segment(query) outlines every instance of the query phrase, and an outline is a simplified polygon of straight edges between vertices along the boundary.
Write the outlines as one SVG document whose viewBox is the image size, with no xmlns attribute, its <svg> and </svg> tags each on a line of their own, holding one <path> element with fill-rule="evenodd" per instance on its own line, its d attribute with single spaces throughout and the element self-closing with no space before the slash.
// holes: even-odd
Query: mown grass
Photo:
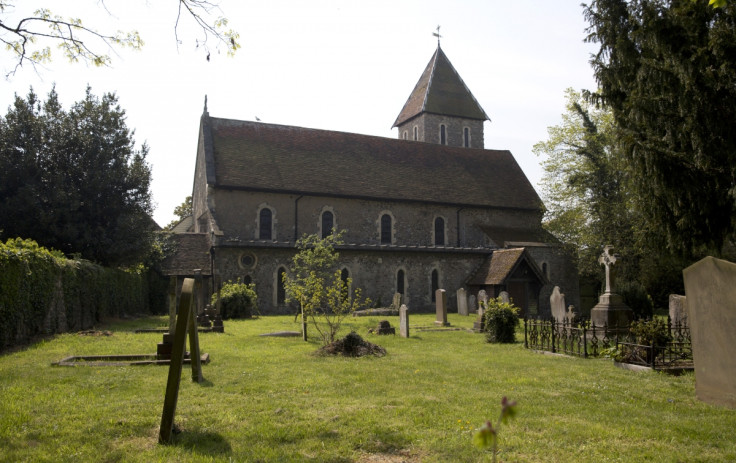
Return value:
<svg viewBox="0 0 736 463">
<path fill-rule="evenodd" d="M 201 333 L 201 349 L 211 355 L 212 362 L 204 367 L 205 384 L 192 383 L 185 367 L 175 421 L 182 430 L 172 446 L 157 444 L 168 367 L 51 367 L 51 363 L 69 355 L 153 353 L 160 334 L 132 334 L 133 328 L 165 325 L 163 317 L 112 323 L 99 328 L 113 330 L 113 337 L 95 337 L 66 334 L 0 358 L 0 461 L 220 461 L 259 462 L 278 461 L 371 462 L 382 461 L 463 462 L 490 461 L 490 454 L 471 446 L 472 429 L 497 416 L 502 395 L 518 401 L 519 415 L 499 434 L 502 461 L 539 462 L 736 461 L 736 411 L 707 405 L 695 399 L 693 374 L 676 377 L 658 373 L 635 373 L 615 368 L 610 360 L 557 357 L 526 351 L 522 345 L 490 345 L 480 335 L 464 331 L 413 331 L 410 338 L 368 335 L 380 318 L 350 319 L 345 327 L 388 349 L 384 358 L 328 358 L 313 355 L 320 344 L 295 338 L 259 337 L 261 333 L 299 329 L 292 317 L 264 317 L 252 320 L 226 322 L 225 334 Z M 473 318 L 448 315 L 453 326 L 471 327 Z M 412 315 L 411 325 L 432 325 L 432 315 Z M 398 317 L 388 318 L 398 330 Z"/>
</svg>

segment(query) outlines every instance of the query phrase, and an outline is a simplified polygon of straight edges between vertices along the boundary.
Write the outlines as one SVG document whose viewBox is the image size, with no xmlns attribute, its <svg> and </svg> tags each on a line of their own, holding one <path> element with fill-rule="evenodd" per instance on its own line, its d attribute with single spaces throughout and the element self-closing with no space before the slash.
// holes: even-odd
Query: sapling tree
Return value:
<svg viewBox="0 0 736 463">
<path fill-rule="evenodd" d="M 501 401 L 501 411 L 494 428 L 493 423 L 489 420 L 474 433 L 473 442 L 477 447 L 484 449 L 492 448 L 492 461 L 495 463 L 498 450 L 498 432 L 501 424 L 507 424 L 509 419 L 516 415 L 516 402 L 510 400 L 504 396 Z"/>
<path fill-rule="evenodd" d="M 293 301 L 299 304 L 302 318 L 304 340 L 307 340 L 306 329 L 307 321 L 310 321 L 319 334 L 322 342 L 326 345 L 334 341 L 343 319 L 357 310 L 370 305 L 370 300 L 362 298 L 361 289 L 356 288 L 351 291 L 352 278 L 343 278 L 342 272 L 337 268 L 339 254 L 334 247 L 341 244 L 343 232 L 331 234 L 324 238 L 315 235 L 305 235 L 296 242 L 298 252 L 293 258 L 289 274 L 284 274 L 284 286 L 288 301 Z"/>
</svg>

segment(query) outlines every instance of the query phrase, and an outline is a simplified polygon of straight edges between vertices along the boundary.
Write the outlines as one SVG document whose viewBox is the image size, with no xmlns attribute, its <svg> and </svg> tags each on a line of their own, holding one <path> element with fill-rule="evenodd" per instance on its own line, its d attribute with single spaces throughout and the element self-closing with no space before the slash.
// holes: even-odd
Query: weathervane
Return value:
<svg viewBox="0 0 736 463">
<path fill-rule="evenodd" d="M 438 48 L 440 44 L 440 38 L 442 37 L 440 34 L 440 25 L 438 25 L 436 29 L 436 32 L 433 32 L 433 36 L 437 37 L 438 43 Z"/>
</svg>

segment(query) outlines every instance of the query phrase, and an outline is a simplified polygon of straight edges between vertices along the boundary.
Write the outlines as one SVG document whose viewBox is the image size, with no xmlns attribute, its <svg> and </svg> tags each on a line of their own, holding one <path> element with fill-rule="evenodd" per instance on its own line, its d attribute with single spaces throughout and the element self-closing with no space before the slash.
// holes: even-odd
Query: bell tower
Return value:
<svg viewBox="0 0 736 463">
<path fill-rule="evenodd" d="M 414 140 L 451 146 L 484 149 L 483 122 L 490 119 L 476 100 L 442 50 L 438 42 L 436 50 L 392 127 L 398 127 L 400 139 Z"/>
</svg>

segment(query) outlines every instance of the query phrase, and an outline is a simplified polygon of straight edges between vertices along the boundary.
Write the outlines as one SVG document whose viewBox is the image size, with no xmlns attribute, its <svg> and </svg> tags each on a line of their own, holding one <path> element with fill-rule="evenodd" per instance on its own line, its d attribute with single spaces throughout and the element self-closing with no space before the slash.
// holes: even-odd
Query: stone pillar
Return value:
<svg viewBox="0 0 736 463">
<path fill-rule="evenodd" d="M 405 338 L 409 338 L 409 320 L 408 307 L 402 304 L 399 310 L 400 324 L 400 336 Z"/>
<path fill-rule="evenodd" d="M 436 317 L 435 324 L 442 326 L 449 326 L 449 323 L 447 321 L 447 295 L 445 289 L 439 289 L 435 291 L 436 299 Z"/>
</svg>

